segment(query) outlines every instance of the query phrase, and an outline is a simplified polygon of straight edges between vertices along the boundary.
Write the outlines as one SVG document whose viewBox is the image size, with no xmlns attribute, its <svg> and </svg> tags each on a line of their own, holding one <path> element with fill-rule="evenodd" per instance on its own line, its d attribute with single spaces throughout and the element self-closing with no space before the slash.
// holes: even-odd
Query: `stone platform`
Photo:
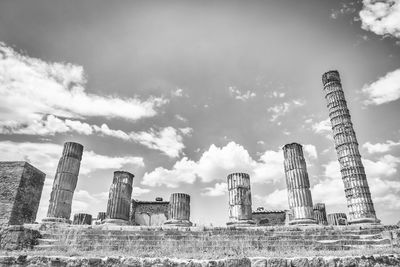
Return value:
<svg viewBox="0 0 400 267">
<path fill-rule="evenodd" d="M 348 250 L 368 248 L 390 248 L 400 246 L 400 230 L 398 226 L 321 226 L 297 227 L 293 226 L 279 227 L 260 227 L 242 228 L 222 227 L 218 228 L 192 227 L 170 227 L 117 226 L 113 225 L 83 226 L 27 225 L 24 227 L 38 229 L 42 236 L 38 241 L 38 245 L 33 248 L 37 250 L 57 250 L 72 247 L 80 251 L 114 250 L 119 251 L 130 252 L 161 250 L 173 250 L 190 253 L 196 251 L 232 251 L 239 250 L 243 252 L 259 250 L 266 251 L 295 251 L 301 249 L 316 251 L 329 251 Z"/>
</svg>

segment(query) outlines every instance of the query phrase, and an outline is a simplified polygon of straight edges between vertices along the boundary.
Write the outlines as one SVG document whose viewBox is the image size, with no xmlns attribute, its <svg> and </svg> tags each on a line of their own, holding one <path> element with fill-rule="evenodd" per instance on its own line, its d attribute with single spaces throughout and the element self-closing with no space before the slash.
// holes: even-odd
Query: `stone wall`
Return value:
<svg viewBox="0 0 400 267">
<path fill-rule="evenodd" d="M 80 266 L 125 266 L 136 267 L 147 266 L 168 267 L 177 266 L 184 267 L 188 266 L 193 267 L 223 267 L 227 266 L 234 267 L 263 267 L 270 266 L 285 267 L 298 266 L 319 267 L 330 266 L 328 267 L 360 266 L 367 267 L 378 266 L 382 267 L 389 266 L 400 266 L 400 254 L 393 255 L 356 256 L 342 257 L 318 257 L 278 258 L 266 258 L 262 257 L 252 258 L 230 258 L 214 260 L 192 260 L 194 259 L 185 260 L 165 258 L 145 258 L 123 257 L 85 257 L 47 256 L 29 256 L 25 255 L 15 256 L 0 256 L 0 266 L 8 267 L 21 266 L 67 266 L 71 267 Z"/>
<path fill-rule="evenodd" d="M 20 161 L 21 162 L 0 162 L 0 226 L 9 225 L 20 225 L 24 223 L 32 223 L 35 221 L 44 183 L 45 173 L 42 172 L 28 163 Z"/>
<path fill-rule="evenodd" d="M 268 226 L 281 225 L 285 225 L 286 217 L 286 211 L 267 211 L 263 210 L 265 211 L 253 211 L 252 216 L 253 220 L 255 221 L 258 226 Z"/>
<path fill-rule="evenodd" d="M 130 219 L 131 224 L 135 225 L 154 226 L 161 226 L 164 222 L 168 220 L 168 213 L 169 201 L 144 201 L 132 200 L 131 208 Z"/>
</svg>

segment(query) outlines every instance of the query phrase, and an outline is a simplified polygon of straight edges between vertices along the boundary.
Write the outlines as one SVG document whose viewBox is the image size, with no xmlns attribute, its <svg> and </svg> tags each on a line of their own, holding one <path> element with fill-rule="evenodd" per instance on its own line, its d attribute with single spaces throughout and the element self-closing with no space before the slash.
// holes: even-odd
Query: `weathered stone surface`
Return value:
<svg viewBox="0 0 400 267">
<path fill-rule="evenodd" d="M 33 166 L 26 162 L 21 161 L 19 162 L 0 162 L 0 226 L 13 225 L 20 225 L 26 223 L 32 223 L 35 221 L 44 183 L 45 174 Z"/>
<path fill-rule="evenodd" d="M 74 215 L 73 224 L 76 225 L 91 225 L 92 223 L 92 215 L 84 213 L 79 213 Z"/>
<path fill-rule="evenodd" d="M 293 219 L 289 221 L 289 224 L 315 224 L 316 222 L 314 218 L 313 205 L 308 174 L 305 160 L 303 154 L 302 146 L 297 143 L 290 143 L 292 144 L 287 144 L 283 147 L 284 159 L 284 166 L 288 195 L 288 200 Z"/>
<path fill-rule="evenodd" d="M 164 201 L 160 198 L 162 200 L 150 201 L 146 201 L 132 200 L 131 207 L 130 220 L 131 224 L 136 225 L 157 226 L 161 225 L 168 220 L 169 201 Z"/>
<path fill-rule="evenodd" d="M 322 225 L 326 225 L 328 224 L 325 205 L 324 203 L 316 203 L 313 208 L 314 212 L 314 217 L 318 224 Z"/>
<path fill-rule="evenodd" d="M 109 197 L 107 205 L 107 213 L 105 222 L 120 224 L 129 224 L 129 217 L 131 201 L 132 189 L 134 175 L 128 172 L 124 171 L 115 171 L 113 181 L 111 185 L 109 193 Z"/>
<path fill-rule="evenodd" d="M 50 198 L 47 216 L 43 221 L 46 222 L 70 222 L 72 201 L 78 178 L 81 159 L 82 159 L 83 147 L 81 144 L 72 142 L 65 142 L 62 155 L 59 161 Z"/>
<path fill-rule="evenodd" d="M 347 217 L 345 213 L 332 213 L 327 215 L 327 220 L 329 225 L 347 225 Z"/>
<path fill-rule="evenodd" d="M 282 210 L 283 211 L 272 211 L 262 210 L 252 211 L 252 218 L 258 226 L 268 226 L 281 225 L 285 225 L 286 217 L 286 211 Z"/>
<path fill-rule="evenodd" d="M 364 223 L 375 223 L 379 222 L 376 216 L 364 168 L 358 148 L 358 143 L 351 119 L 350 113 L 347 106 L 344 93 L 342 89 L 341 80 L 338 71 L 329 71 L 323 74 L 322 78 L 327 106 L 329 110 L 329 115 L 332 127 L 334 141 L 345 191 L 349 213 L 349 224 Z"/>
<path fill-rule="evenodd" d="M 228 175 L 227 179 L 228 187 L 229 209 L 229 220 L 227 225 L 234 226 L 241 226 L 254 225 L 255 223 L 252 219 L 252 203 L 250 183 L 250 176 L 246 173 L 233 173 Z"/>
<path fill-rule="evenodd" d="M 22 226 L 9 226 L 0 229 L 0 249 L 7 250 L 17 250 L 29 248 L 30 249 L 34 247 L 34 246 L 38 244 L 38 240 L 41 236 L 40 232 L 36 230 L 28 229 Z"/>
<path fill-rule="evenodd" d="M 192 224 L 190 221 L 190 195 L 183 193 L 173 193 L 170 197 L 168 212 L 168 220 L 163 224 L 165 225 L 178 226 L 191 226 Z"/>
</svg>

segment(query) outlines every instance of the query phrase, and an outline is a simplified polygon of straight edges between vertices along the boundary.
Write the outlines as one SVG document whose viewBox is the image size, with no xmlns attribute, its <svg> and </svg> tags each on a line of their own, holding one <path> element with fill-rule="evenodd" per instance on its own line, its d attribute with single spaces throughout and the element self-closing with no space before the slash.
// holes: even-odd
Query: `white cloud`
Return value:
<svg viewBox="0 0 400 267">
<path fill-rule="evenodd" d="M 270 95 L 271 98 L 281 98 L 285 97 L 285 93 L 283 92 L 273 91 Z"/>
<path fill-rule="evenodd" d="M 228 189 L 227 188 L 227 184 L 225 183 L 217 183 L 213 186 L 215 187 L 205 187 L 202 192 L 201 195 L 205 196 L 209 196 L 213 197 L 225 195 L 226 194 Z"/>
<path fill-rule="evenodd" d="M 388 73 L 384 76 L 380 78 L 376 81 L 370 84 L 363 85 L 362 91 L 367 97 L 363 104 L 370 105 L 378 105 L 394 101 L 400 98 L 400 69 L 396 70 Z M 399 18 L 400 20 L 400 13 Z"/>
<path fill-rule="evenodd" d="M 287 189 L 276 189 L 276 190 L 266 196 L 255 195 L 255 200 L 259 200 L 262 204 L 266 206 L 266 210 L 270 209 L 275 210 L 285 210 L 289 209 L 288 204 Z"/>
<path fill-rule="evenodd" d="M 176 162 L 174 166 L 170 169 L 159 167 L 149 173 L 145 173 L 142 183 L 150 186 L 165 185 L 169 187 L 178 187 L 180 183 L 186 183 L 193 184 L 197 177 L 202 181 L 206 183 L 214 181 L 225 181 L 228 174 L 234 172 L 246 172 L 250 174 L 252 183 L 268 183 L 282 181 L 283 177 L 283 153 L 280 151 L 265 151 L 260 157 L 258 161 L 252 159 L 247 150 L 234 142 L 230 142 L 225 146 L 220 148 L 212 144 L 207 151 L 205 151 L 197 162 L 190 160 L 186 157 Z"/>
<path fill-rule="evenodd" d="M 243 92 L 238 89 L 234 86 L 229 86 L 228 88 L 231 96 L 238 100 L 245 101 L 246 101 L 252 98 L 256 97 L 256 93 L 249 90 L 248 90 L 245 92 Z"/>
<path fill-rule="evenodd" d="M 61 145 L 49 143 L 38 143 L 24 142 L 20 143 L 8 141 L 0 141 L 0 161 L 26 161 L 46 173 L 48 177 L 52 177 L 56 171 L 58 162 L 62 154 L 63 146 Z M 144 166 L 143 158 L 139 157 L 132 157 L 128 156 L 122 157 L 112 157 L 98 154 L 92 151 L 83 150 L 84 152 L 81 163 L 80 174 L 87 174 L 96 170 L 107 169 L 118 169 L 124 166 L 140 167 Z"/>
<path fill-rule="evenodd" d="M 134 186 L 132 190 L 132 197 L 137 197 L 150 192 L 150 189 L 138 187 L 136 186 Z"/>
<path fill-rule="evenodd" d="M 389 152 L 393 147 L 400 146 L 400 142 L 396 142 L 389 140 L 387 140 L 386 143 L 379 143 L 373 144 L 369 142 L 365 143 L 362 147 L 366 149 L 367 149 L 368 153 L 371 154 L 378 153 L 382 153 Z"/>
<path fill-rule="evenodd" d="M 182 116 L 178 114 L 176 114 L 175 117 L 176 119 L 182 121 L 183 122 L 187 122 L 187 119 Z"/>
<path fill-rule="evenodd" d="M 179 128 L 179 130 L 183 135 L 190 136 L 193 132 L 193 128 L 189 127 L 184 127 L 186 128 Z"/>
<path fill-rule="evenodd" d="M 293 100 L 290 102 L 285 102 L 281 104 L 276 105 L 272 107 L 269 107 L 267 111 L 271 113 L 272 113 L 270 121 L 274 122 L 275 121 L 280 117 L 283 116 L 295 107 L 305 106 L 305 101 L 301 100 Z"/>
<path fill-rule="evenodd" d="M 52 114 L 57 117 L 75 118 L 92 117 L 121 118 L 131 120 L 135 120 L 156 115 L 156 108 L 166 103 L 165 99 L 151 97 L 147 101 L 142 101 L 137 98 L 120 98 L 113 96 L 103 96 L 87 93 L 84 88 L 86 81 L 82 67 L 68 63 L 48 63 L 41 60 L 24 55 L 18 53 L 4 44 L 0 42 L 0 104 L 2 108 L 0 112 L 0 120 L 6 120 L 17 121 L 18 123 L 29 122 L 35 120 L 39 121 L 44 114 Z"/>
<path fill-rule="evenodd" d="M 183 97 L 183 89 L 179 88 L 175 89 L 177 90 L 171 92 L 172 95 L 176 97 Z"/>
<path fill-rule="evenodd" d="M 313 124 L 312 127 L 313 131 L 318 134 L 323 134 L 326 136 L 330 136 L 331 130 L 332 132 L 330 119 L 326 119 L 326 120 L 321 121 Z"/>
<path fill-rule="evenodd" d="M 317 151 L 315 146 L 311 144 L 306 144 L 304 145 L 303 146 L 304 152 L 307 154 L 308 158 L 315 159 L 319 158 L 318 157 Z"/>
<path fill-rule="evenodd" d="M 388 34 L 400 39 L 400 1 L 396 0 L 377 1 L 375 0 L 363 0 L 363 8 L 359 13 L 362 24 L 362 28 L 365 30 L 371 31 L 378 35 L 384 35 Z"/>
</svg>

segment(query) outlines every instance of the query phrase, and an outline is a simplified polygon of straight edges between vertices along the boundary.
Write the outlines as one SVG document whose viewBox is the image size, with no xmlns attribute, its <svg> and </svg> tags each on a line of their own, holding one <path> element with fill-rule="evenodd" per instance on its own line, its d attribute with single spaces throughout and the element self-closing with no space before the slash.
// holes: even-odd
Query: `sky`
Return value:
<svg viewBox="0 0 400 267">
<path fill-rule="evenodd" d="M 125 170 L 134 174 L 133 198 L 141 200 L 168 199 L 171 193 L 182 192 L 191 194 L 191 221 L 199 225 L 223 225 L 228 221 L 227 174 L 234 172 L 250 173 L 253 208 L 262 207 L 268 210 L 288 210 L 282 147 L 288 143 L 297 142 L 303 145 L 314 203 L 324 202 L 328 213 L 348 212 L 334 146 L 321 79 L 323 72 L 338 69 L 352 118 L 377 215 L 386 225 L 400 221 L 400 126 L 398 118 L 400 107 L 400 0 L 378 1 L 265 0 L 261 1 L 172 1 L 84 0 L 80 1 L 38 0 L 34 1 L 2 0 L 0 7 L 0 161 L 26 160 L 47 174 L 37 217 L 38 222 L 46 216 L 54 176 L 64 141 L 79 142 L 85 147 L 78 181 L 73 200 L 72 213 L 85 212 L 95 215 L 105 210 L 114 170 Z"/>
</svg>

